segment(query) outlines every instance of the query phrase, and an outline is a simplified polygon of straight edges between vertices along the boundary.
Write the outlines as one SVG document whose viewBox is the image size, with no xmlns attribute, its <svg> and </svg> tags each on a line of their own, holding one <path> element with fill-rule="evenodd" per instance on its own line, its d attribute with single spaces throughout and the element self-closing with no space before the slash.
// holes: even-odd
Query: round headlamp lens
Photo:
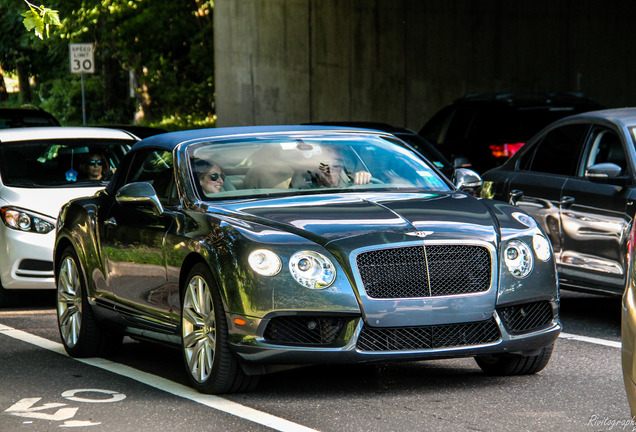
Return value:
<svg viewBox="0 0 636 432">
<path fill-rule="evenodd" d="M 18 226 L 21 230 L 28 231 L 30 230 L 31 224 L 31 219 L 28 215 L 24 213 L 20 213 L 18 217 Z"/>
<path fill-rule="evenodd" d="M 527 244 L 518 240 L 512 240 L 507 244 L 504 254 L 504 261 L 509 271 L 517 278 L 524 278 L 532 271 L 533 265 L 533 259 L 531 251 Z"/>
<path fill-rule="evenodd" d="M 258 249 L 250 253 L 248 259 L 250 266 L 255 272 L 264 276 L 273 276 L 277 274 L 282 267 L 282 263 L 278 255 L 271 251 L 266 249 Z"/>
<path fill-rule="evenodd" d="M 536 234 L 533 238 L 533 248 L 538 259 L 542 261 L 546 261 L 550 258 L 551 254 L 550 245 L 547 239 L 543 235 Z"/>
<path fill-rule="evenodd" d="M 335 268 L 330 260 L 325 256 L 317 252 L 311 251 L 299 251 L 292 256 L 290 260 L 289 267 L 290 272 L 296 281 L 307 288 L 314 289 L 322 289 L 327 287 L 332 284 L 336 276 Z"/>
</svg>

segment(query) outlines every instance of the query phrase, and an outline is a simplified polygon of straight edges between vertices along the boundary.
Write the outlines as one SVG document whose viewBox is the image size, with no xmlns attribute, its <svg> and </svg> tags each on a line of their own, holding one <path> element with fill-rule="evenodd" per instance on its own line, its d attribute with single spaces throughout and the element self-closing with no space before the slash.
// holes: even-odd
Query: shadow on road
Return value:
<svg viewBox="0 0 636 432">
<path fill-rule="evenodd" d="M 621 298 L 617 296 L 606 296 L 580 293 L 566 290 L 561 290 L 561 318 L 564 328 L 564 332 L 600 338 L 604 338 L 614 340 L 620 340 L 621 310 Z"/>
</svg>

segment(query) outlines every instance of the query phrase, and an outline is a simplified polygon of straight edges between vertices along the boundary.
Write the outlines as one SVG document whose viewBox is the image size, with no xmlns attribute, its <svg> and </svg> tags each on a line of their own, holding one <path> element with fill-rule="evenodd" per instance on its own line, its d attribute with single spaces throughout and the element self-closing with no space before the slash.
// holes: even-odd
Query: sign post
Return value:
<svg viewBox="0 0 636 432">
<path fill-rule="evenodd" d="M 84 73 L 94 73 L 94 49 L 93 44 L 89 43 L 69 43 L 70 59 L 70 67 L 71 73 L 81 73 L 82 107 L 83 125 L 86 125 L 85 95 L 84 78 Z"/>
</svg>

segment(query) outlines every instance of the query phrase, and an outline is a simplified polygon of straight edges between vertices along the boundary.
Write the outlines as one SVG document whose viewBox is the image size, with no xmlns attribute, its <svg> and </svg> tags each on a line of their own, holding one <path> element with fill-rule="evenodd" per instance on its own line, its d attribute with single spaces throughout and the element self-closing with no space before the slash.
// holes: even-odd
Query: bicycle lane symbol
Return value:
<svg viewBox="0 0 636 432">
<path fill-rule="evenodd" d="M 7 414 L 25 418 L 61 422 L 60 427 L 79 427 L 99 425 L 101 422 L 96 423 L 86 420 L 71 420 L 77 413 L 79 407 L 70 407 L 63 403 L 45 403 L 39 406 L 35 405 L 43 398 L 36 397 L 34 398 L 24 398 L 5 410 Z M 66 399 L 76 402 L 89 403 L 107 403 L 118 402 L 126 398 L 125 394 L 109 390 L 95 389 L 75 389 L 64 392 L 60 395 Z M 86 393 L 97 393 L 103 396 L 97 398 L 77 395 Z M 44 412 L 56 409 L 54 412 Z M 109 397 L 103 397 L 104 394 Z"/>
</svg>

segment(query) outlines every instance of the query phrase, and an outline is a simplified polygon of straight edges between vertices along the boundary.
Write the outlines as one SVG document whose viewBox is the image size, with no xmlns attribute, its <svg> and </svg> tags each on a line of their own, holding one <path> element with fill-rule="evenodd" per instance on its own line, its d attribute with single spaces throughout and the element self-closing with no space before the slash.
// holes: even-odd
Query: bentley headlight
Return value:
<svg viewBox="0 0 636 432">
<path fill-rule="evenodd" d="M 2 207 L 0 210 L 0 214 L 5 225 L 8 227 L 19 231 L 30 232 L 45 234 L 53 230 L 56 226 L 51 222 L 46 220 L 42 217 L 28 211 L 10 207 Z"/>
<path fill-rule="evenodd" d="M 248 257 L 248 261 L 252 269 L 257 273 L 264 276 L 274 276 L 280 271 L 282 264 L 278 255 L 271 251 L 266 249 L 259 249 L 251 252 Z"/>
<path fill-rule="evenodd" d="M 533 235 L 533 247 L 536 255 L 538 259 L 542 261 L 546 261 L 550 258 L 551 254 L 550 246 L 547 239 L 543 236 L 538 234 Z"/>
<path fill-rule="evenodd" d="M 312 289 L 322 289 L 327 287 L 332 284 L 335 279 L 336 275 L 335 267 L 329 259 L 320 253 L 312 251 L 299 251 L 292 256 L 290 260 L 289 267 L 291 273 L 295 280 L 305 287 Z"/>
<path fill-rule="evenodd" d="M 504 261 L 509 271 L 517 278 L 524 278 L 532 271 L 533 265 L 533 258 L 531 250 L 527 244 L 518 240 L 512 240 L 507 245 L 504 251 Z"/>
</svg>

